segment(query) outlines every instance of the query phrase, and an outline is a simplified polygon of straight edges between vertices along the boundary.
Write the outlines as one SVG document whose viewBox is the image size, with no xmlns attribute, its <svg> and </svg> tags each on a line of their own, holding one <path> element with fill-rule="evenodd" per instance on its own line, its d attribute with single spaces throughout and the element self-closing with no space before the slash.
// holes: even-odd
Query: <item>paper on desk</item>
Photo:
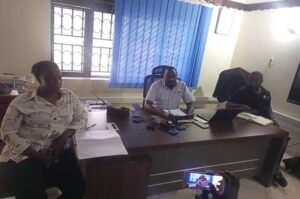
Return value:
<svg viewBox="0 0 300 199">
<path fill-rule="evenodd" d="M 179 109 L 172 109 L 170 110 L 164 110 L 164 112 L 171 114 L 175 116 L 185 116 L 186 114 L 182 111 Z"/>
<path fill-rule="evenodd" d="M 87 131 L 83 133 L 79 133 L 75 134 L 75 139 L 77 147 L 76 148 L 77 155 L 79 159 L 86 159 L 91 158 L 108 156 L 121 155 L 127 155 L 128 153 L 122 142 L 122 141 L 118 133 L 114 130 L 95 130 L 91 131 Z"/>
</svg>

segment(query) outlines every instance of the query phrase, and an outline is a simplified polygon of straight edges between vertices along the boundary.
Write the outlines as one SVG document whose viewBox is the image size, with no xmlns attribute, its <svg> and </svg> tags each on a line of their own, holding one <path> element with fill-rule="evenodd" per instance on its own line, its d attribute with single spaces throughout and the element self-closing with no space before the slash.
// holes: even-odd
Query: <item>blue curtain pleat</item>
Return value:
<svg viewBox="0 0 300 199">
<path fill-rule="evenodd" d="M 180 2 L 176 0 L 116 0 L 115 23 L 115 29 L 113 49 L 113 54 L 112 71 L 110 81 L 110 87 L 134 88 L 143 87 L 143 82 L 146 75 L 151 74 L 153 68 L 159 65 L 170 65 L 176 67 L 178 72 L 178 76 L 192 88 L 197 88 L 199 77 L 210 22 L 212 13 L 212 8 Z"/>
</svg>

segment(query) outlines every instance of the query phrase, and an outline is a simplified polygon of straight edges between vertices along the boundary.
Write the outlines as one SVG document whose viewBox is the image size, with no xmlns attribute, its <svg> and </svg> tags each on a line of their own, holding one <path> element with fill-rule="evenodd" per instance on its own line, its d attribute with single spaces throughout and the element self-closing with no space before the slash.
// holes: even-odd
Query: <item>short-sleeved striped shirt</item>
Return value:
<svg viewBox="0 0 300 199">
<path fill-rule="evenodd" d="M 147 94 L 146 99 L 147 100 L 151 101 L 156 105 L 162 108 L 163 109 L 177 109 L 179 106 L 181 98 L 182 98 L 185 104 L 190 103 L 194 100 L 193 99 L 189 89 L 185 83 L 183 81 L 177 80 L 177 85 L 172 89 L 168 88 L 165 84 L 165 80 L 164 79 L 160 79 L 160 80 L 155 81 L 151 86 Z"/>
</svg>

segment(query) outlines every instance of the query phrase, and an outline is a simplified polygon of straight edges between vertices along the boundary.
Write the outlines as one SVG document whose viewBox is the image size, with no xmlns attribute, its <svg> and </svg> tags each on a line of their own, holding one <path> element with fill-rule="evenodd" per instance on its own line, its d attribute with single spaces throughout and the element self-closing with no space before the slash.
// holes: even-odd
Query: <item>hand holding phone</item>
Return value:
<svg viewBox="0 0 300 199">
<path fill-rule="evenodd" d="M 218 190 L 215 186 L 211 185 L 210 184 L 210 189 L 214 199 L 234 199 L 238 199 L 238 194 L 240 185 L 239 178 L 238 178 L 231 173 L 227 171 L 223 172 L 220 172 L 220 175 L 223 176 L 223 180 L 224 179 L 221 183 L 222 187 Z"/>
<path fill-rule="evenodd" d="M 211 187 L 214 187 L 214 190 L 219 191 L 220 191 L 223 189 L 224 185 L 223 177 L 220 175 L 216 174 L 212 174 L 197 172 L 189 172 L 188 174 L 187 172 L 186 183 L 188 188 L 197 189 L 204 191 L 210 191 Z"/>
</svg>

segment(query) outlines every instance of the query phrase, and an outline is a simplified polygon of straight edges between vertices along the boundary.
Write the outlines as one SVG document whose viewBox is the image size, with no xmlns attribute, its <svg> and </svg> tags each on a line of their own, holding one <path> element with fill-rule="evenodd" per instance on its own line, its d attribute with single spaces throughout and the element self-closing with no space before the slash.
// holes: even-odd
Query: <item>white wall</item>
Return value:
<svg viewBox="0 0 300 199">
<path fill-rule="evenodd" d="M 241 24 L 243 17 L 243 12 L 235 10 L 235 16 L 233 22 L 231 33 L 229 35 L 225 35 L 215 34 L 215 31 L 219 10 L 215 8 L 212 18 L 211 22 L 204 56 L 200 75 L 199 86 L 202 86 L 203 94 L 207 96 L 212 96 L 219 75 L 222 71 L 231 68 L 231 62 L 238 36 Z"/>
<path fill-rule="evenodd" d="M 286 8 L 282 9 L 276 9 L 260 11 L 245 12 L 241 29 L 231 66 L 243 66 L 250 71 L 258 70 L 264 73 L 264 87 L 271 91 L 272 99 L 272 105 L 274 110 L 295 118 L 299 120 L 300 118 L 300 106 L 294 105 L 286 101 L 290 89 L 300 58 L 299 49 L 300 51 L 300 36 L 294 36 L 286 31 L 286 25 L 294 19 L 299 20 L 300 16 L 296 18 L 287 19 L 286 17 L 294 13 L 300 13 L 300 8 Z M 275 58 L 273 63 L 270 67 L 268 63 L 271 57 Z"/>
<path fill-rule="evenodd" d="M 28 74 L 32 65 L 38 60 L 50 59 L 50 0 L 0 0 L 0 72 L 10 72 L 15 73 Z"/>
<path fill-rule="evenodd" d="M 8 72 L 24 74 L 29 74 L 31 66 L 37 61 L 50 59 L 51 51 L 51 34 L 50 0 L 0 0 L 0 72 Z M 217 7 L 214 11 L 208 37 L 204 59 L 199 82 L 203 90 L 203 95 L 212 95 L 219 72 L 230 67 L 231 60 L 240 25 L 239 24 L 242 18 L 242 14 L 240 11 L 236 16 L 235 24 L 233 27 L 233 34 L 226 36 L 214 34 L 218 11 Z M 102 96 L 121 97 L 137 97 L 142 96 L 141 89 L 112 89 L 108 88 L 107 81 L 102 80 L 80 79 L 73 79 L 67 78 L 63 80 L 63 86 L 72 89 L 81 97 L 91 97 L 91 91 Z"/>
</svg>

